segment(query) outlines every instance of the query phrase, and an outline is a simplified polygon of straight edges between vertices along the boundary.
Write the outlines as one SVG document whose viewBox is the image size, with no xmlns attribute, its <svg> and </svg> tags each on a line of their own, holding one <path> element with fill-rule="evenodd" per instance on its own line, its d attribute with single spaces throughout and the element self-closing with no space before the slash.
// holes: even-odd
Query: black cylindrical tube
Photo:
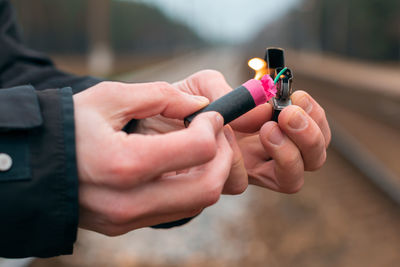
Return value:
<svg viewBox="0 0 400 267">
<path fill-rule="evenodd" d="M 280 113 L 281 113 L 281 110 L 279 109 L 274 109 L 272 115 L 272 121 L 278 122 L 278 118 Z"/>
<path fill-rule="evenodd" d="M 202 109 L 185 118 L 184 121 L 186 128 L 196 116 L 201 113 L 209 111 L 215 111 L 219 113 L 223 116 L 224 120 L 224 124 L 228 123 L 239 117 L 252 109 L 256 106 L 255 102 L 252 96 L 246 87 L 241 86 L 218 99 Z"/>
</svg>

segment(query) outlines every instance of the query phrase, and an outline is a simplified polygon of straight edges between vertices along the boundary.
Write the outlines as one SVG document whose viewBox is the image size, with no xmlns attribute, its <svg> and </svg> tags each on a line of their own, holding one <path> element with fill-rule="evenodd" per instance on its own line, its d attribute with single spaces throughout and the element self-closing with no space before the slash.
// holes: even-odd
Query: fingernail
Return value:
<svg viewBox="0 0 400 267">
<path fill-rule="evenodd" d="M 218 124 L 223 125 L 224 121 L 223 118 L 219 113 L 215 112 L 215 119 Z"/>
<path fill-rule="evenodd" d="M 273 144 L 274 145 L 278 146 L 282 144 L 284 140 L 284 137 L 280 129 L 276 126 L 274 126 L 272 130 L 270 130 L 268 137 L 269 142 Z"/>
<path fill-rule="evenodd" d="M 305 112 L 309 114 L 312 110 L 313 106 L 311 102 L 308 97 L 309 96 L 306 96 L 302 97 L 298 104 L 298 106 L 300 106 Z"/>
<path fill-rule="evenodd" d="M 209 99 L 203 96 L 193 95 L 192 94 L 193 99 L 194 99 L 202 105 L 206 105 L 209 104 Z"/>
<path fill-rule="evenodd" d="M 293 114 L 292 114 L 290 118 L 288 123 L 289 127 L 295 130 L 301 130 L 307 127 L 308 123 L 308 121 L 304 113 L 304 111 L 298 110 Z"/>
</svg>

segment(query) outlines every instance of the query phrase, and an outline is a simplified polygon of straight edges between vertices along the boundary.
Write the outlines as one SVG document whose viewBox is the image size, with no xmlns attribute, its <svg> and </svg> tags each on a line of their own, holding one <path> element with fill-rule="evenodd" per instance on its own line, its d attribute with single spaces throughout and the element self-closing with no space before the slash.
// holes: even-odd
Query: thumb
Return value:
<svg viewBox="0 0 400 267">
<path fill-rule="evenodd" d="M 104 82 L 90 89 L 97 89 L 96 105 L 104 112 L 108 114 L 108 117 L 121 119 L 122 125 L 132 119 L 142 119 L 160 114 L 166 117 L 176 119 L 182 119 L 187 115 L 191 114 L 209 104 L 209 100 L 205 97 L 192 95 L 177 89 L 165 82 L 142 83 L 132 84 L 113 82 Z"/>
</svg>

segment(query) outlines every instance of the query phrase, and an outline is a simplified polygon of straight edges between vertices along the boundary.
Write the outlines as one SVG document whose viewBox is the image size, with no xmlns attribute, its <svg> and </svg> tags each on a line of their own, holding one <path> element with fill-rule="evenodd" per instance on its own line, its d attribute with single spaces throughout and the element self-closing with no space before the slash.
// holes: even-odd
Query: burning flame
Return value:
<svg viewBox="0 0 400 267">
<path fill-rule="evenodd" d="M 268 74 L 268 70 L 266 62 L 263 59 L 259 58 L 253 58 L 248 61 L 248 66 L 254 70 L 255 72 L 255 74 L 254 79 L 259 80 L 265 75 Z"/>
</svg>

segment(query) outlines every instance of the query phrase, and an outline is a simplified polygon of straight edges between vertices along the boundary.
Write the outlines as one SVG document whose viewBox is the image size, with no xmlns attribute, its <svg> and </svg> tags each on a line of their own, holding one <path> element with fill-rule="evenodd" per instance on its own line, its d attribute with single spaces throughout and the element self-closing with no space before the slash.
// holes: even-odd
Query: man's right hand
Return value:
<svg viewBox="0 0 400 267">
<path fill-rule="evenodd" d="M 208 104 L 207 98 L 187 94 L 163 82 L 140 84 L 126 84 L 114 82 L 103 82 L 74 96 L 76 143 L 79 183 L 80 227 L 113 236 L 122 234 L 134 229 L 194 216 L 218 200 L 231 168 L 233 153 L 231 147 L 224 134 L 223 127 L 223 119 L 218 113 L 210 112 L 197 116 L 189 128 L 163 134 L 148 135 L 136 134 L 127 134 L 121 130 L 131 119 L 141 119 L 158 115 L 179 120 Z"/>
</svg>

